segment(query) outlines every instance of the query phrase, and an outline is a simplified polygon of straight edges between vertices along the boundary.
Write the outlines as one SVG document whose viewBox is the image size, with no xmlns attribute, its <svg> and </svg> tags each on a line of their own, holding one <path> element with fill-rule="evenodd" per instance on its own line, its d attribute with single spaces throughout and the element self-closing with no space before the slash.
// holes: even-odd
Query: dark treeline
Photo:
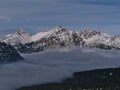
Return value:
<svg viewBox="0 0 120 90">
<path fill-rule="evenodd" d="M 101 69 L 89 71 L 77 72 L 74 73 L 73 76 L 74 77 L 68 78 L 59 83 L 51 83 L 39 85 L 36 85 L 27 87 L 23 87 L 19 89 L 16 90 L 120 90 L 120 68 L 111 68 L 107 69 Z"/>
</svg>

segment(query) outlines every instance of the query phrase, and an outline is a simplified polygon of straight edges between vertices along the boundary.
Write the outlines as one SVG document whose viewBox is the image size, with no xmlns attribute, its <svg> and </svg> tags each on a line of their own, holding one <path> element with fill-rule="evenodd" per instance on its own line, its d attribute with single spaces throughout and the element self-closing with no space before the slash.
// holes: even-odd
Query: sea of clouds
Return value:
<svg viewBox="0 0 120 90">
<path fill-rule="evenodd" d="M 52 82 L 58 82 L 68 77 L 71 77 L 74 72 L 89 70 L 105 68 L 109 68 L 120 67 L 120 51 L 110 50 L 111 51 L 107 50 L 91 49 L 85 49 L 75 48 L 70 50 L 66 48 L 58 50 L 49 50 L 44 52 L 31 54 L 23 54 L 23 56 L 25 59 L 24 61 L 6 64 L 1 64 L 0 67 L 0 90 L 14 90 L 19 87 L 32 85 L 45 83 Z"/>
</svg>

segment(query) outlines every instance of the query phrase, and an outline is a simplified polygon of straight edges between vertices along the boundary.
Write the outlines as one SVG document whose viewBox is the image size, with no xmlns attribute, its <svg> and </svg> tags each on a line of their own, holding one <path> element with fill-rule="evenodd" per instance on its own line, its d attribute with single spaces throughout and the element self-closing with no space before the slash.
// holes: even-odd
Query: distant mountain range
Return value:
<svg viewBox="0 0 120 90">
<path fill-rule="evenodd" d="M 86 30 L 78 32 L 79 31 L 71 31 L 62 26 L 58 26 L 51 30 L 46 32 L 40 32 L 34 35 L 27 33 L 22 29 L 21 28 L 18 32 L 11 34 L 9 34 L 0 38 L 0 42 L 4 42 L 11 45 L 17 49 L 20 53 L 28 53 L 39 52 L 48 49 L 52 49 L 66 47 L 70 47 L 74 46 L 86 48 L 93 48 L 110 49 L 115 49 L 119 50 L 120 48 L 120 36 L 114 36 L 107 34 L 96 31 L 90 30 Z"/>
</svg>

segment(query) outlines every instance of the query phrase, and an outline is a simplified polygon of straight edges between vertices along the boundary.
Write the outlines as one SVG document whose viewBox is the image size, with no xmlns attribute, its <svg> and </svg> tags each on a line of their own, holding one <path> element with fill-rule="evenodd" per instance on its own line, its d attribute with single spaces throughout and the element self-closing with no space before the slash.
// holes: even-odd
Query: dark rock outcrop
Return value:
<svg viewBox="0 0 120 90">
<path fill-rule="evenodd" d="M 15 48 L 8 44 L 1 42 L 0 43 L 0 63 L 6 63 L 18 61 L 23 59 L 16 50 Z"/>
</svg>

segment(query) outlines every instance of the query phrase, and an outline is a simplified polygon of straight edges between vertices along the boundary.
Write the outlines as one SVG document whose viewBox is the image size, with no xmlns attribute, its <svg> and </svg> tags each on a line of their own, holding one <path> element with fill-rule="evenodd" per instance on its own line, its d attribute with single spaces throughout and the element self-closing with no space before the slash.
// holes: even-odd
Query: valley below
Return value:
<svg viewBox="0 0 120 90">
<path fill-rule="evenodd" d="M 68 78 L 64 80 L 61 82 L 54 82 L 45 84 L 37 85 L 30 86 L 26 87 L 22 87 L 22 88 L 16 90 L 120 90 L 120 68 L 108 68 L 106 69 L 100 69 L 88 71 L 76 72 L 75 72 L 71 78 Z"/>
<path fill-rule="evenodd" d="M 117 68 L 120 66 L 120 62 L 119 60 L 120 56 L 120 52 L 115 50 L 109 50 L 93 49 L 89 49 L 75 48 L 71 49 L 67 48 L 62 48 L 64 49 L 49 50 L 42 52 L 38 53 L 26 54 L 22 54 L 20 55 L 24 57 L 24 60 L 17 62 L 5 64 L 1 64 L 0 67 L 0 89 L 3 90 L 13 90 L 17 89 L 21 87 L 36 85 L 40 84 L 53 83 L 53 82 L 58 83 L 58 87 L 60 86 L 61 88 L 61 82 L 62 82 L 68 78 L 72 78 L 74 73 L 77 72 L 92 70 L 98 69 L 111 68 Z M 55 88 L 49 89 L 45 89 L 49 86 L 45 86 L 46 88 L 44 89 L 30 89 L 24 88 L 26 89 L 19 89 L 22 90 L 62 90 L 60 89 L 53 89 Z M 92 74 L 88 75 L 89 76 L 85 75 L 88 81 L 89 80 L 88 78 L 92 76 Z M 70 90 L 70 88 L 68 89 L 61 89 L 64 90 Z M 72 89 L 75 90 L 80 90 L 78 89 Z M 111 73 L 110 71 L 109 74 Z"/>
</svg>

